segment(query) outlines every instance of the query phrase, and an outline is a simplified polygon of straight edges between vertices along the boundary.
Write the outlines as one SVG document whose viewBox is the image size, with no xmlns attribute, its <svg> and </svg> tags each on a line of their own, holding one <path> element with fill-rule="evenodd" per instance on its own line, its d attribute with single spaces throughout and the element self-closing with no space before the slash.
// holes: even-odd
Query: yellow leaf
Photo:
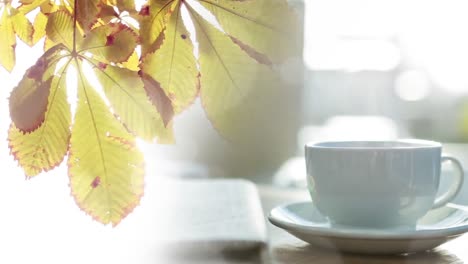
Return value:
<svg viewBox="0 0 468 264">
<path fill-rule="evenodd" d="M 95 67 L 95 72 L 103 87 L 105 93 L 115 112 L 121 119 L 128 129 L 136 134 L 146 140 L 153 140 L 156 136 L 162 141 L 168 141 L 167 134 L 172 134 L 172 127 L 165 127 L 160 115 L 152 105 L 146 93 L 141 79 L 136 72 L 110 65 L 100 67 Z"/>
<path fill-rule="evenodd" d="M 254 49 L 260 53 L 267 56 L 273 62 L 277 63 L 282 61 L 293 54 L 298 54 L 299 50 L 298 26 L 297 19 L 294 13 L 290 8 L 286 0 L 266 0 L 244 1 L 220 0 L 199 0 L 217 19 L 226 33 Z"/>
<path fill-rule="evenodd" d="M 32 45 L 32 40 L 33 28 L 31 24 L 28 20 L 23 13 L 11 7 L 12 6 L 8 3 L 0 8 L 0 64 L 6 69 L 10 71 L 14 68 L 15 60 L 16 34 L 23 41 L 28 45 Z"/>
<path fill-rule="evenodd" d="M 49 1 L 50 0 L 20 0 L 20 1 L 22 4 L 19 8 L 20 11 L 26 14 L 30 12 L 43 4 Z"/>
<path fill-rule="evenodd" d="M 62 45 L 58 45 L 49 50 L 42 56 L 38 60 L 35 65 L 28 70 L 19 84 L 12 92 L 9 101 L 10 115 L 16 127 L 23 132 L 31 132 L 41 125 L 45 118 L 48 101 L 54 74 L 55 66 L 60 58 L 60 51 L 64 48 Z"/>
<path fill-rule="evenodd" d="M 149 5 L 143 7 L 140 13 L 140 34 L 142 51 L 142 55 L 145 55 L 154 51 L 157 49 L 161 41 L 160 36 L 164 29 L 168 16 L 172 10 L 173 4 L 179 2 L 178 0 L 151 0 Z"/>
<path fill-rule="evenodd" d="M 43 171 L 49 171 L 61 163 L 68 150 L 68 146 L 70 134 L 71 115 L 70 108 L 67 101 L 66 93 L 64 68 L 58 71 L 58 73 L 52 77 L 50 91 L 48 98 L 48 105 L 43 122 L 39 128 L 29 133 L 24 133 L 12 124 L 9 131 L 8 138 L 10 149 L 15 158 L 24 170 L 27 177 L 31 177 L 36 175 Z"/>
<path fill-rule="evenodd" d="M 54 12 L 58 11 L 60 8 L 60 6 L 55 3 L 55 0 L 47 0 L 49 1 L 45 1 L 41 4 L 40 9 L 41 12 L 47 15 Z"/>
<path fill-rule="evenodd" d="M 238 142 L 247 139 L 252 132 L 252 126 L 245 126 L 246 122 L 261 125 L 262 120 L 273 118 L 258 111 L 267 105 L 269 101 L 264 98 L 278 92 L 280 83 L 277 76 L 268 65 L 261 64 L 254 60 L 237 45 L 233 42 L 231 38 L 218 30 L 214 26 L 207 22 L 192 10 L 192 15 L 197 32 L 197 37 L 200 49 L 201 89 L 201 100 L 209 119 L 219 132 L 229 139 Z"/>
<path fill-rule="evenodd" d="M 30 46 L 32 46 L 33 28 L 32 24 L 31 23 L 26 17 L 23 13 L 17 11 L 11 16 L 11 20 L 13 25 L 14 30 L 19 38 L 24 42 Z"/>
<path fill-rule="evenodd" d="M 121 64 L 123 67 L 128 69 L 132 71 L 137 71 L 140 69 L 139 66 L 140 63 L 139 58 L 137 52 L 134 51 L 130 57 L 129 57 L 127 61 L 121 63 Z"/>
<path fill-rule="evenodd" d="M 50 14 L 46 27 L 47 38 L 54 43 L 63 43 L 69 50 L 73 50 L 73 20 L 71 15 L 65 11 L 61 10 Z"/>
<path fill-rule="evenodd" d="M 14 67 L 15 63 L 15 52 L 16 40 L 12 22 L 9 18 L 7 11 L 7 7 L 4 7 L 3 13 L 0 16 L 0 63 L 6 70 L 11 72 Z"/>
<path fill-rule="evenodd" d="M 183 23 L 179 6 L 177 6 L 172 14 L 164 32 L 165 37 L 161 47 L 153 53 L 147 55 L 144 59 L 141 66 L 143 71 L 159 82 L 162 88 L 172 101 L 176 113 L 179 113 L 192 103 L 198 94 L 199 87 L 198 72 L 195 58 L 193 54 L 193 46 L 190 39 L 190 34 Z"/>
<path fill-rule="evenodd" d="M 122 62 L 127 61 L 134 52 L 137 44 L 137 35 L 132 29 L 122 24 L 117 24 L 112 23 L 92 29 L 84 40 L 79 52 L 81 53 L 88 52 L 96 56 L 98 60 L 109 62 Z"/>
<path fill-rule="evenodd" d="M 109 109 L 87 81 L 82 71 L 78 70 L 79 87 L 78 94 L 78 104 L 70 144 L 70 152 L 68 161 L 70 182 L 72 193 L 79 207 L 98 221 L 104 224 L 111 223 L 115 226 L 130 212 L 138 205 L 143 192 L 144 179 L 143 162 L 143 156 L 137 149 L 133 138 L 113 116 Z M 81 69 L 80 64 L 77 69 Z"/>
<path fill-rule="evenodd" d="M 34 21 L 33 28 L 34 26 L 34 31 L 32 39 L 32 44 L 35 44 L 41 39 L 45 36 L 46 32 L 46 28 L 48 17 L 41 12 L 39 12 L 36 17 Z"/>
<path fill-rule="evenodd" d="M 50 49 L 51 48 L 57 44 L 51 40 L 51 39 L 47 37 L 47 34 L 44 41 L 44 46 L 43 50 L 46 51 Z"/>
<path fill-rule="evenodd" d="M 173 106 L 171 101 L 162 88 L 160 84 L 148 75 L 142 72 L 141 71 L 142 79 L 144 84 L 144 88 L 150 99 L 150 100 L 156 108 L 161 116 L 163 121 L 166 126 L 172 121 L 174 115 L 174 111 Z"/>
</svg>

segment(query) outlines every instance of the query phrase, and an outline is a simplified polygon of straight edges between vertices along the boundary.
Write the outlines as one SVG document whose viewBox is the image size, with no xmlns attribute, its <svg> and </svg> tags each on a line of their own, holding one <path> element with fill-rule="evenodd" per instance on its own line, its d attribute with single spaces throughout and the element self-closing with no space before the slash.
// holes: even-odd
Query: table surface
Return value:
<svg viewBox="0 0 468 264">
<path fill-rule="evenodd" d="M 468 262 L 468 235 L 463 236 L 449 242 L 433 250 L 425 252 L 414 254 L 398 256 L 377 256 L 350 254 L 322 249 L 311 245 L 298 239 L 281 229 L 267 222 L 267 227 L 269 239 L 267 247 L 258 252 L 251 252 L 243 254 L 239 253 L 230 255 L 225 254 L 210 256 L 203 256 L 182 258 L 177 260 L 171 259 L 171 263 L 184 264 L 265 264 L 308 264 L 313 263 L 322 264 L 381 264 L 394 263 L 417 264 L 428 264 L 435 263 L 440 264 L 451 263 L 463 263 Z M 259 185 L 258 187 L 262 202 L 264 212 L 266 217 L 271 209 L 278 205 L 295 201 L 303 201 L 310 198 L 305 190 L 277 188 L 265 185 Z"/>
<path fill-rule="evenodd" d="M 140 206 L 116 228 L 104 227 L 79 210 L 69 192 L 66 167 L 64 166 L 25 183 L 20 169 L 10 164 L 11 169 L 0 178 L 0 208 L 2 212 L 0 219 L 0 263 L 18 264 L 35 263 L 65 263 L 69 264 L 96 263 L 136 263 L 140 264 L 167 263 L 175 264 L 177 261 L 161 262 L 155 252 L 155 244 L 160 235 L 157 229 L 159 220 L 164 218 L 164 210 L 160 210 L 156 207 L 161 200 L 158 196 L 161 192 L 160 179 L 147 176 L 145 193 Z M 267 223 L 269 239 L 268 247 L 259 254 L 223 254 L 209 259 L 201 258 L 189 258 L 181 263 L 197 264 L 232 263 L 258 264 L 269 263 L 276 264 L 331 263 L 468 263 L 468 235 L 462 236 L 431 251 L 407 256 L 390 256 L 382 257 L 344 254 L 340 252 L 332 252 L 313 247 L 295 238 L 279 228 Z M 309 200 L 309 197 L 305 190 L 276 188 L 268 185 L 257 185 L 260 194 L 265 215 L 275 206 L 289 202 Z M 448 151 L 461 158 L 464 165 L 468 164 L 468 155 L 458 155 L 468 149 L 467 145 L 447 146 Z M 4 160 L 8 158 L 0 153 L 0 157 Z"/>
<path fill-rule="evenodd" d="M 286 264 L 293 264 L 327 263 L 325 264 L 338 263 L 348 264 L 357 263 L 361 264 L 398 263 L 413 264 L 426 263 L 468 263 L 468 235 L 463 236 L 445 244 L 431 251 L 405 256 L 371 256 L 348 254 L 321 249 L 310 245 L 294 237 L 288 233 L 267 222 L 269 238 L 268 254 L 264 254 L 264 258 L 263 263 Z M 265 215 L 274 207 L 285 202 L 302 201 L 309 199 L 307 192 L 298 190 L 286 190 L 265 186 L 259 186 L 260 193 L 264 209 Z M 256 260 L 253 260 L 249 263 L 262 263 Z M 230 263 L 227 259 L 222 262 Z M 237 263 L 234 259 L 233 263 Z"/>
</svg>

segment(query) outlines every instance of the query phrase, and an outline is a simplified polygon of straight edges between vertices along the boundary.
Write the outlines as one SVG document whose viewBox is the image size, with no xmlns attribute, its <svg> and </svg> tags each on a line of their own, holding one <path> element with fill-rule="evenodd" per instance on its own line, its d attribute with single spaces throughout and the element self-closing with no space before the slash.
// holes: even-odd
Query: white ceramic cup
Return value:
<svg viewBox="0 0 468 264">
<path fill-rule="evenodd" d="M 459 161 L 452 157 L 441 155 L 442 145 L 436 142 L 420 140 L 400 140 L 396 141 L 356 141 L 309 143 L 305 147 L 308 186 L 314 203 L 322 214 L 328 217 L 332 224 L 337 224 L 376 228 L 395 227 L 414 227 L 417 221 L 431 209 L 443 206 L 455 197 L 462 187 L 463 181 L 463 169 Z M 457 171 L 450 189 L 439 197 L 436 197 L 439 185 L 441 162 L 451 161 Z"/>
</svg>

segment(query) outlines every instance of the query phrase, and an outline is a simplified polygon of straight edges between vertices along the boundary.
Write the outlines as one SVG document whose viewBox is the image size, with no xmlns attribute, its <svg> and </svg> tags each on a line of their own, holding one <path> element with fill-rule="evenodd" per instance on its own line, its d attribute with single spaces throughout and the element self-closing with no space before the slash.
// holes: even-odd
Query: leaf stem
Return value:
<svg viewBox="0 0 468 264">
<path fill-rule="evenodd" d="M 78 1 L 76 0 L 74 0 L 74 14 L 73 35 L 73 45 L 72 56 L 75 57 L 76 57 L 77 53 L 76 52 L 76 38 L 77 20 L 77 13 L 78 9 L 77 7 Z"/>
</svg>

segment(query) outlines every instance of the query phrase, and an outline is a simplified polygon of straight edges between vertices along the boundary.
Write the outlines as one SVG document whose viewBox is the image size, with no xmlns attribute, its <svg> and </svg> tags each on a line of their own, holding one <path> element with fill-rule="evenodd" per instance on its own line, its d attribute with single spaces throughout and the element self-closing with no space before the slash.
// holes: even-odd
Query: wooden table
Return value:
<svg viewBox="0 0 468 264">
<path fill-rule="evenodd" d="M 259 264 L 270 263 L 274 264 L 349 263 L 462 263 L 468 263 L 468 234 L 429 252 L 407 256 L 397 256 L 377 257 L 345 254 L 327 251 L 313 247 L 295 238 L 284 231 L 268 223 L 269 243 L 261 252 L 251 252 L 243 254 L 222 253 L 212 257 L 190 257 L 180 261 L 160 261 L 155 251 L 156 240 L 161 237 L 156 224 L 158 219 L 164 218 L 164 211 L 157 210 L 160 190 L 160 181 L 156 178 L 147 177 L 146 192 L 141 205 L 116 228 L 107 228 L 93 221 L 78 210 L 67 188 L 66 169 L 62 169 L 26 183 L 18 176 L 4 175 L 0 180 L 0 207 L 3 213 L 0 218 L 0 263 L 16 264 L 37 263 L 97 264 L 106 263 L 127 264 L 131 263 L 144 264 L 174 264 L 178 263 L 197 264 Z M 258 185 L 265 215 L 275 206 L 289 202 L 306 200 L 310 197 L 305 191 L 280 189 L 265 185 Z"/>
<path fill-rule="evenodd" d="M 285 264 L 355 264 L 388 264 L 392 263 L 421 264 L 468 263 L 468 235 L 459 238 L 443 245 L 433 250 L 421 253 L 399 256 L 371 256 L 351 254 L 327 250 L 315 247 L 294 237 L 281 229 L 274 226 L 267 221 L 267 226 L 269 238 L 269 243 L 259 252 L 253 252 L 229 254 L 222 253 L 211 256 L 190 256 L 177 259 L 171 259 L 170 263 L 185 264 Z M 308 193 L 303 190 L 297 190 L 291 189 L 287 190 L 264 185 L 258 186 L 265 215 L 266 217 L 269 211 L 276 206 L 284 203 L 296 201 L 303 201 L 309 199 Z"/>
<path fill-rule="evenodd" d="M 468 263 L 468 234 L 443 245 L 431 251 L 405 256 L 370 256 L 347 254 L 337 252 L 329 251 L 312 246 L 298 239 L 267 222 L 270 241 L 264 263 L 286 264 L 302 264 L 319 263 L 329 264 L 333 263 L 354 264 L 402 263 L 409 264 L 452 263 Z M 277 205 L 294 201 L 303 201 L 309 199 L 307 192 L 295 190 L 286 190 L 265 186 L 259 186 L 259 189 L 265 214 L 266 216 L 270 210 Z"/>
<path fill-rule="evenodd" d="M 315 247 L 294 237 L 281 229 L 274 226 L 267 221 L 267 226 L 269 238 L 269 242 L 267 246 L 259 252 L 255 252 L 228 254 L 219 254 L 212 256 L 183 257 L 177 260 L 171 259 L 170 263 L 185 264 L 285 264 L 355 264 L 388 264 L 392 263 L 421 264 L 468 263 L 468 235 L 459 238 L 443 245 L 433 250 L 421 253 L 401 256 L 371 256 L 351 254 L 327 250 Z M 308 193 L 303 190 L 297 190 L 291 189 L 287 190 L 264 185 L 258 186 L 265 215 L 266 217 L 269 211 L 276 206 L 284 203 L 296 201 L 303 201 L 309 199 Z"/>
</svg>

